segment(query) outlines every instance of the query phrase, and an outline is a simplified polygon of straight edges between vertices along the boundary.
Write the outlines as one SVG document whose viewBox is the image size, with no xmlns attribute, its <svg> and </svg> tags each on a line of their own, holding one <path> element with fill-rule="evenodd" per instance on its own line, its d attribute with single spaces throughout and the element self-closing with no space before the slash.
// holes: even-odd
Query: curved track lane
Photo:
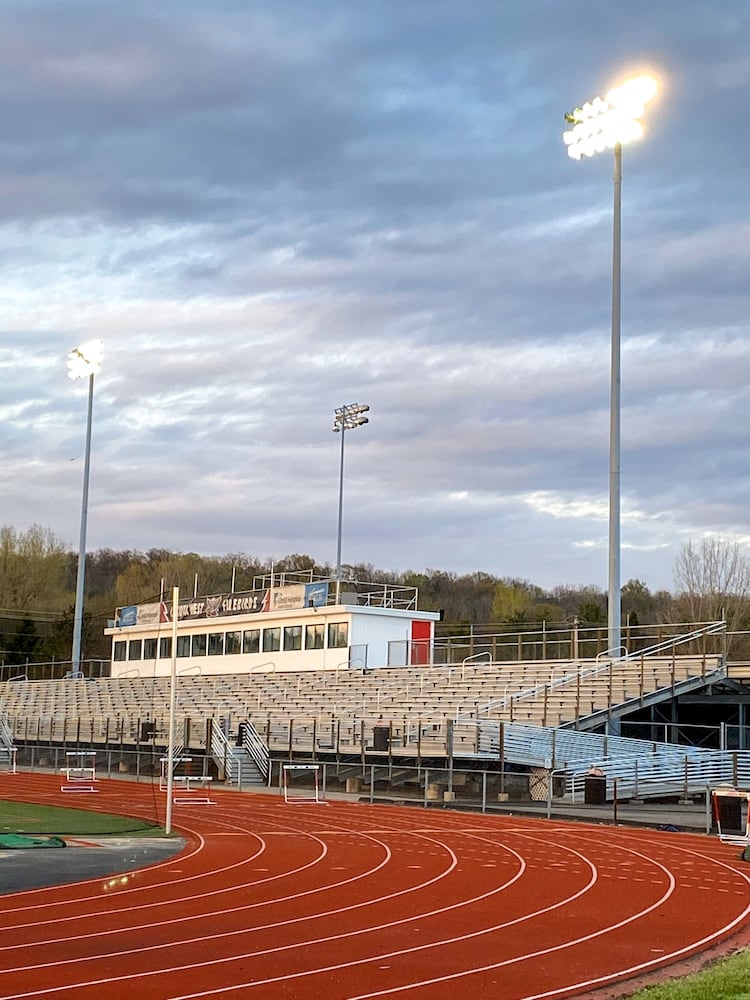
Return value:
<svg viewBox="0 0 750 1000">
<path fill-rule="evenodd" d="M 729 936 L 750 919 L 750 878 L 735 850 L 701 836 L 347 803 L 286 805 L 278 797 L 217 791 L 213 806 L 175 806 L 174 821 L 188 843 L 180 855 L 133 873 L 116 889 L 109 878 L 0 896 L 0 999 L 146 997 L 150 1000 L 195 1000 L 207 998 L 367 1000 L 378 997 L 454 1000 L 457 988 L 474 997 L 519 1000 L 574 996 L 692 955 Z M 100 792 L 74 804 L 48 775 L 0 776 L 0 796 L 163 819 L 164 797 L 151 786 L 113 781 L 99 781 Z"/>
</svg>

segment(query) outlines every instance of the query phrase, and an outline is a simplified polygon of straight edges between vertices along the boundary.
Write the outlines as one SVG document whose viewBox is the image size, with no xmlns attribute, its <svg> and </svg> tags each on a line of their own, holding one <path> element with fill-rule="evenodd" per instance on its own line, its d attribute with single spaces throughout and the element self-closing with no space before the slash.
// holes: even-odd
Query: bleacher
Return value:
<svg viewBox="0 0 750 1000">
<path fill-rule="evenodd" d="M 224 762 L 244 723 L 251 723 L 254 738 L 253 755 L 335 755 L 337 759 L 387 753 L 388 758 L 492 760 L 554 770 L 561 765 L 567 770 L 568 794 L 576 797 L 584 768 L 593 762 L 605 767 L 610 781 L 617 775 L 633 788 L 632 761 L 642 762 L 641 787 L 649 774 L 684 772 L 685 761 L 701 754 L 687 748 L 591 735 L 585 730 L 617 731 L 617 719 L 631 711 L 698 689 L 727 675 L 723 658 L 717 653 L 676 654 L 681 641 L 689 649 L 705 648 L 703 639 L 724 625 L 714 624 L 622 659 L 567 660 L 527 659 L 493 663 L 485 653 L 468 657 L 460 664 L 365 669 L 342 666 L 335 670 L 277 672 L 270 663 L 251 672 L 203 676 L 194 666 L 177 675 L 175 720 L 181 746 L 216 755 L 217 738 L 222 740 Z M 170 677 L 129 676 L 117 678 L 46 680 L 16 680 L 4 684 L 1 712 L 9 745 L 132 747 L 166 745 L 169 729 Z"/>
<path fill-rule="evenodd" d="M 361 743 L 363 721 L 368 729 L 378 721 L 397 727 L 402 744 L 413 746 L 417 736 L 444 738 L 446 720 L 473 732 L 483 719 L 546 727 L 574 726 L 585 729 L 586 718 L 616 714 L 622 705 L 644 703 L 701 685 L 722 674 L 720 657 L 669 655 L 606 662 L 527 661 L 508 663 L 475 662 L 452 666 L 402 667 L 373 670 L 349 669 L 279 673 L 272 671 L 202 677 L 194 673 L 178 676 L 176 702 L 178 724 L 200 740 L 207 719 L 221 720 L 228 730 L 249 719 L 275 743 L 289 742 L 290 726 L 298 747 L 305 736 L 351 746 Z M 157 734 L 167 731 L 170 678 L 131 677 L 118 679 L 39 681 L 18 681 L 4 685 L 4 708 L 14 739 L 62 741 L 84 736 L 92 741 L 133 742 L 145 721 L 154 726 Z"/>
</svg>

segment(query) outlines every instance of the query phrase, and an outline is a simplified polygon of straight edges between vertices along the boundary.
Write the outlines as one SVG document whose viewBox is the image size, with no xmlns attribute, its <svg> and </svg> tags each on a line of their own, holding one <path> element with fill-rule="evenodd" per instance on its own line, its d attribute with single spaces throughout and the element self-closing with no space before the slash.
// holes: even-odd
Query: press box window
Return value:
<svg viewBox="0 0 750 1000">
<path fill-rule="evenodd" d="M 206 634 L 198 634 L 192 636 L 192 656 L 205 656 L 207 647 L 207 638 Z"/>
<path fill-rule="evenodd" d="M 126 661 L 126 655 L 127 643 L 124 641 L 115 641 L 114 648 L 113 659 L 116 661 Z"/>
<path fill-rule="evenodd" d="M 188 657 L 190 654 L 190 644 L 191 636 L 177 636 L 177 642 L 176 657 Z"/>
<path fill-rule="evenodd" d="M 149 638 L 143 640 L 143 658 L 147 660 L 156 658 L 157 648 L 157 638 Z"/>
<path fill-rule="evenodd" d="M 307 625 L 305 635 L 305 649 L 324 649 L 325 628 L 324 624 L 320 623 L 319 624 Z"/>
<path fill-rule="evenodd" d="M 142 640 L 137 639 L 135 640 L 130 640 L 128 646 L 128 660 L 140 660 L 142 656 Z"/>
<path fill-rule="evenodd" d="M 237 654 L 241 652 L 241 631 L 234 631 L 232 632 L 227 632 L 225 636 L 225 646 L 224 651 L 226 655 Z"/>
<path fill-rule="evenodd" d="M 172 641 L 170 636 L 165 637 L 160 637 L 159 642 L 159 658 L 171 658 Z"/>
<path fill-rule="evenodd" d="M 242 649 L 243 653 L 258 653 L 260 650 L 260 629 L 253 629 L 243 631 L 243 645 Z"/>
<path fill-rule="evenodd" d="M 263 630 L 263 652 L 274 652 L 280 650 L 280 627 L 268 628 Z"/>
<path fill-rule="evenodd" d="M 284 627 L 284 651 L 300 650 L 302 641 L 302 626 L 297 625 L 293 626 L 288 626 Z"/>
<path fill-rule="evenodd" d="M 223 655 L 224 651 L 224 633 L 209 633 L 208 638 L 208 655 Z"/>
<path fill-rule="evenodd" d="M 341 623 L 329 623 L 328 628 L 328 648 L 346 648 L 348 645 L 348 622 Z"/>
</svg>

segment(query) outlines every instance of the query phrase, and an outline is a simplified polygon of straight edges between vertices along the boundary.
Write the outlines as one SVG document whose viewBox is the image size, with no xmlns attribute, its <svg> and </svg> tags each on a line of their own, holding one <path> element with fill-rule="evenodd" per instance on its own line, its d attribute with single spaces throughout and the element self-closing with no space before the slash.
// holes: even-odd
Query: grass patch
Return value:
<svg viewBox="0 0 750 1000">
<path fill-rule="evenodd" d="M 86 836 L 109 834 L 158 834 L 162 829 L 157 823 L 150 820 L 86 810 L 0 800 L 0 833 L 27 834 L 62 834 Z"/>
<path fill-rule="evenodd" d="M 719 961 L 699 973 L 668 983 L 648 987 L 633 994 L 630 1000 L 750 1000 L 750 949 L 739 954 Z"/>
</svg>

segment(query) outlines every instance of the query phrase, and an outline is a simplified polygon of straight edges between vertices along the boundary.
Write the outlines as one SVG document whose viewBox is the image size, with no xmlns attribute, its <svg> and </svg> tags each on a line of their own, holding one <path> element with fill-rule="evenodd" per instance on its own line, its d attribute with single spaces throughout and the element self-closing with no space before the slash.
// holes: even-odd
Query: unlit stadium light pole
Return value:
<svg viewBox="0 0 750 1000">
<path fill-rule="evenodd" d="M 71 674 L 73 678 L 80 675 L 86 553 L 86 538 L 93 408 L 94 377 L 101 367 L 103 355 L 103 344 L 101 340 L 92 340 L 81 345 L 69 353 L 67 362 L 68 377 L 74 380 L 85 377 L 89 379 L 87 424 L 85 450 L 82 502 L 74 616 L 71 662 Z"/>
<path fill-rule="evenodd" d="M 620 466 L 621 362 L 620 329 L 621 299 L 621 207 L 622 145 L 639 139 L 643 133 L 642 118 L 646 104 L 656 95 L 657 83 L 651 76 L 640 76 L 628 80 L 608 93 L 605 99 L 598 97 L 564 116 L 571 128 L 562 134 L 570 157 L 577 160 L 607 150 L 614 150 L 613 252 L 612 281 L 609 480 L 608 611 L 608 651 L 617 657 L 622 653 L 621 636 L 620 536 L 621 523 L 620 504 Z"/>
<path fill-rule="evenodd" d="M 177 645 L 177 627 L 179 615 L 179 587 L 175 586 L 172 592 L 172 623 L 171 640 L 169 730 L 167 760 L 167 792 L 165 826 L 165 832 L 168 836 L 172 831 L 173 793 L 174 781 L 175 739 L 175 724 L 177 697 L 177 672 L 176 667 Z"/>
<path fill-rule="evenodd" d="M 370 411 L 369 405 L 355 404 L 347 404 L 335 409 L 333 432 L 341 433 L 338 508 L 337 553 L 336 576 L 336 604 L 339 604 L 341 584 L 341 559 L 342 537 L 343 503 L 344 459 L 345 432 L 368 423 L 368 419 L 364 414 Z"/>
</svg>

